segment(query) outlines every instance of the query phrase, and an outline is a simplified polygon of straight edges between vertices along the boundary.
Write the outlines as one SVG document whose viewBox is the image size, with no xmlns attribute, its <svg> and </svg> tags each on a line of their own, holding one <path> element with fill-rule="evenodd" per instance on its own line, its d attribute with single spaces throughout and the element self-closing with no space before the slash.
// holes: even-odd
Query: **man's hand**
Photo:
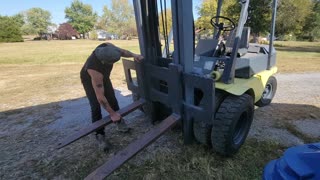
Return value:
<svg viewBox="0 0 320 180">
<path fill-rule="evenodd" d="M 117 112 L 112 112 L 114 113 L 110 113 L 110 114 L 111 119 L 114 123 L 120 121 L 121 119 L 121 115 Z"/>
<path fill-rule="evenodd" d="M 144 57 L 140 55 L 136 54 L 134 54 L 133 57 L 135 61 L 140 62 L 141 62 Z"/>
</svg>

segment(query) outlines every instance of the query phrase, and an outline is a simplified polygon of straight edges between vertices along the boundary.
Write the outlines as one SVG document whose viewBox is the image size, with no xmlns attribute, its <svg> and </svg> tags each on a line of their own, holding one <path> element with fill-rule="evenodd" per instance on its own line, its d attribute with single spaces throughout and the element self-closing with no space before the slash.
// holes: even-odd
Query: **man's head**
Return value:
<svg viewBox="0 0 320 180">
<path fill-rule="evenodd" d="M 100 47 L 96 48 L 94 52 L 99 61 L 101 61 L 102 64 L 112 64 L 116 62 L 120 59 L 121 55 L 121 53 L 120 49 L 112 45 L 106 45 L 108 46 Z"/>
</svg>

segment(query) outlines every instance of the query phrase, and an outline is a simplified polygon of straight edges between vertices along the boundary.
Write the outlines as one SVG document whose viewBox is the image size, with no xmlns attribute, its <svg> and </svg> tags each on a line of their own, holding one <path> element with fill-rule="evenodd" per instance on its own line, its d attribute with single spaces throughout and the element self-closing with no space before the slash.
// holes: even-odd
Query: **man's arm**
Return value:
<svg viewBox="0 0 320 180">
<path fill-rule="evenodd" d="M 112 121 L 117 121 L 121 118 L 120 114 L 114 111 L 111 107 L 104 94 L 103 76 L 101 73 L 91 69 L 87 69 L 88 72 L 91 77 L 93 87 L 98 101 L 103 108 L 110 114 Z"/>
<path fill-rule="evenodd" d="M 114 47 L 116 47 L 120 50 L 122 58 L 123 57 L 133 57 L 135 61 L 140 62 L 141 62 L 141 61 L 144 57 L 138 54 L 133 53 L 127 50 L 120 48 L 116 46 Z M 111 45 L 115 46 L 112 44 L 107 42 L 106 44 Z"/>
<path fill-rule="evenodd" d="M 144 57 L 138 54 L 133 53 L 127 50 L 119 48 L 121 52 L 121 56 L 124 57 L 133 57 L 135 61 L 140 62 L 141 62 L 141 61 Z"/>
</svg>

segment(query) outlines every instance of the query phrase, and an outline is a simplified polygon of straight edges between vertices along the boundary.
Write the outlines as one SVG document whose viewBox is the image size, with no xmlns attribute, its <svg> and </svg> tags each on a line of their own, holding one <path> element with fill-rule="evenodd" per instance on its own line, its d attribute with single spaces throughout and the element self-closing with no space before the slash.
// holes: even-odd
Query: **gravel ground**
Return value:
<svg viewBox="0 0 320 180">
<path fill-rule="evenodd" d="M 262 140 L 272 140 L 286 146 L 291 146 L 306 143 L 305 141 L 309 139 L 315 139 L 320 137 L 320 82 L 320 73 L 308 73 L 304 74 L 279 74 L 276 76 L 278 83 L 277 93 L 271 105 L 256 109 L 254 119 L 251 130 L 248 137 L 253 137 Z M 301 135 L 299 137 L 295 134 Z M 294 130 L 291 130 L 293 126 Z"/>
<path fill-rule="evenodd" d="M 79 158 L 87 157 L 97 152 L 94 137 L 90 135 L 67 147 L 57 152 L 54 148 L 58 140 L 90 124 L 90 115 L 88 103 L 85 98 L 76 99 L 60 102 L 27 107 L 0 113 L 0 179 L 41 179 L 45 176 L 49 179 L 60 179 L 66 177 L 74 176 L 64 172 L 77 172 L 78 168 L 93 167 L 87 162 L 79 162 Z M 320 73 L 307 73 L 305 74 L 278 74 L 276 77 L 278 81 L 278 90 L 273 102 L 270 106 L 256 109 L 253 124 L 248 138 L 254 138 L 260 140 L 271 140 L 279 143 L 285 146 L 290 146 L 309 142 L 320 137 L 320 92 Z M 152 126 L 149 122 L 145 121 L 144 115 L 139 110 L 126 117 L 126 121 L 135 130 L 125 138 L 115 132 L 112 125 L 106 129 L 111 141 L 115 145 L 113 153 L 124 147 L 130 142 L 149 130 Z M 147 158 L 151 158 L 158 151 L 164 151 L 181 150 L 181 146 L 177 140 L 176 133 L 169 132 L 154 143 L 133 160 L 138 163 Z M 130 93 L 124 85 L 117 89 L 116 94 L 122 107 L 130 103 L 131 99 Z M 100 161 L 93 159 L 91 163 L 98 164 L 103 162 L 112 155 L 112 151 L 109 155 L 101 155 Z M 73 166 L 62 166 L 67 162 Z"/>
</svg>

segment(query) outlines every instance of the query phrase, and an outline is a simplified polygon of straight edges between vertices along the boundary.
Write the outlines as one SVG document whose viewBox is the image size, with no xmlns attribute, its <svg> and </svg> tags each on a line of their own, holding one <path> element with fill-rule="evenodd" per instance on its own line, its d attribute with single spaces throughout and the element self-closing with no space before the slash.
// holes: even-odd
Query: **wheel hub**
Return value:
<svg viewBox="0 0 320 180">
<path fill-rule="evenodd" d="M 262 95 L 262 98 L 265 99 L 271 99 L 272 97 L 273 88 L 271 84 L 267 84 Z"/>
</svg>

